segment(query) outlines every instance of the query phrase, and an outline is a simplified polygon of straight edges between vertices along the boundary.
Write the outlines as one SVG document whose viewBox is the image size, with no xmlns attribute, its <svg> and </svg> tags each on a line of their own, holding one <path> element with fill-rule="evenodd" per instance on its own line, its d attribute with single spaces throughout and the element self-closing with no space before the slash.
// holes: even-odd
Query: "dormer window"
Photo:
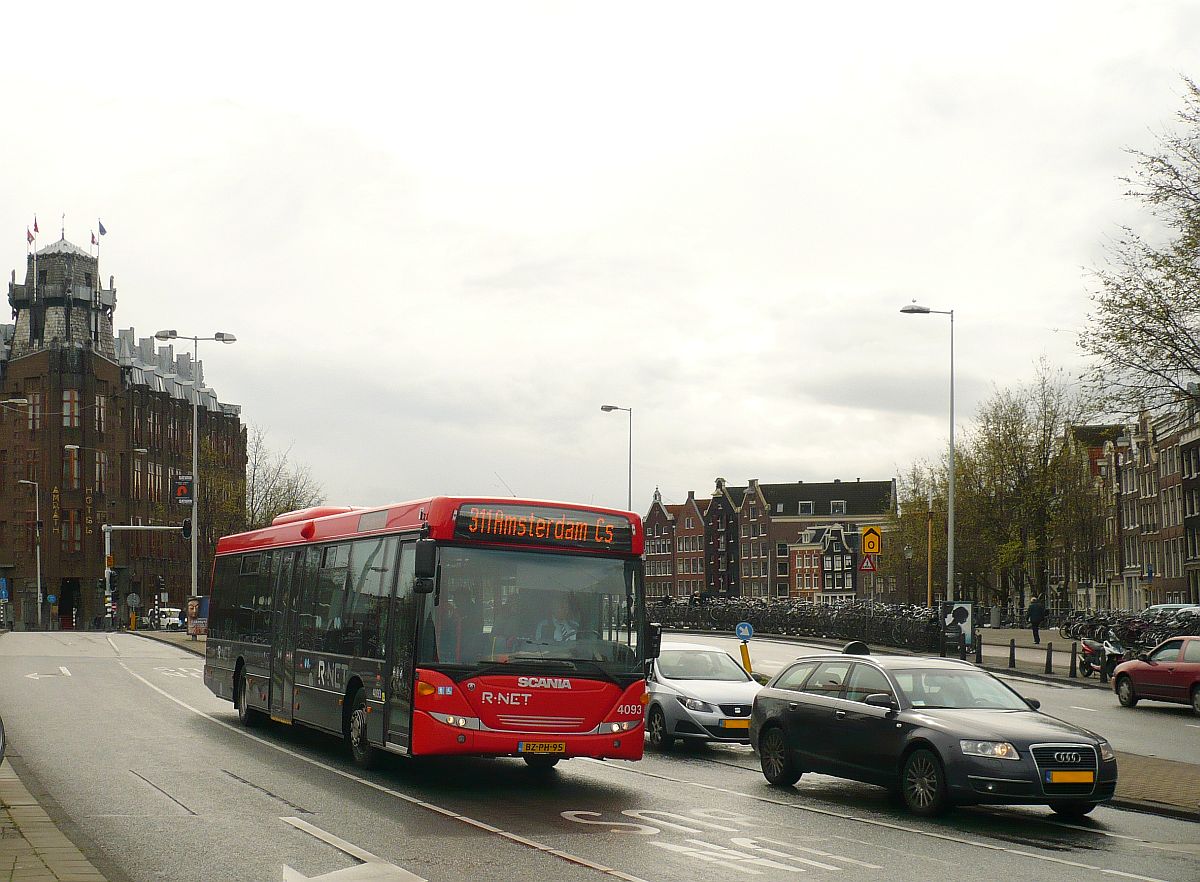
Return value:
<svg viewBox="0 0 1200 882">
<path fill-rule="evenodd" d="M 831 506 L 830 515 L 842 515 L 846 514 L 846 502 L 843 500 L 833 500 L 830 504 Z"/>
<path fill-rule="evenodd" d="M 814 503 L 811 501 L 800 501 L 798 513 L 801 515 L 812 515 L 814 512 Z"/>
</svg>

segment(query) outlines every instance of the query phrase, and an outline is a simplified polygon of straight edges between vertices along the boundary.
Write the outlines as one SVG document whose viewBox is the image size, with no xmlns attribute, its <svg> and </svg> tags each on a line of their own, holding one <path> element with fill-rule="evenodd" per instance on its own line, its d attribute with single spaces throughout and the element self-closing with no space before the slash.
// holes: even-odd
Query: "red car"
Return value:
<svg viewBox="0 0 1200 882">
<path fill-rule="evenodd" d="M 1121 663 L 1114 671 L 1113 686 L 1122 707 L 1133 707 L 1142 699 L 1190 704 L 1195 712 L 1200 716 L 1200 636 L 1182 636 L 1165 640 L 1150 652 L 1141 654 L 1137 659 Z"/>
</svg>

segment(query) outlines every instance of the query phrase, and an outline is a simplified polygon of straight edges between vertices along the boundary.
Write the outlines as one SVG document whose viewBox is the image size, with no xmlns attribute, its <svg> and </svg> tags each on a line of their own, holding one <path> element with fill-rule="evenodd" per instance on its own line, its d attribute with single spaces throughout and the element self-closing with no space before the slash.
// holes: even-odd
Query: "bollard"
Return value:
<svg viewBox="0 0 1200 882">
<path fill-rule="evenodd" d="M 975 649 L 975 665 L 982 665 L 983 661 L 982 646 L 983 642 L 980 634 L 976 634 L 974 643 Z"/>
<path fill-rule="evenodd" d="M 1077 642 L 1073 641 L 1071 645 L 1071 649 L 1070 664 L 1068 676 L 1073 679 L 1077 678 Z"/>
<path fill-rule="evenodd" d="M 946 639 L 944 630 L 943 629 L 941 636 L 939 644 L 939 653 L 940 657 L 945 658 L 947 654 L 946 649 Z"/>
<path fill-rule="evenodd" d="M 1106 653 L 1101 652 L 1100 669 L 1100 683 L 1109 683 L 1108 668 L 1109 668 Z"/>
<path fill-rule="evenodd" d="M 1015 638 L 1012 639 L 1010 639 L 1010 648 L 1008 666 L 1011 670 L 1016 668 L 1015 643 Z"/>
<path fill-rule="evenodd" d="M 966 648 L 965 635 L 960 635 L 958 639 L 958 652 L 960 660 L 966 660 Z"/>
<path fill-rule="evenodd" d="M 1053 656 L 1053 642 L 1047 644 L 1045 669 L 1044 672 L 1048 675 L 1052 674 Z"/>
</svg>

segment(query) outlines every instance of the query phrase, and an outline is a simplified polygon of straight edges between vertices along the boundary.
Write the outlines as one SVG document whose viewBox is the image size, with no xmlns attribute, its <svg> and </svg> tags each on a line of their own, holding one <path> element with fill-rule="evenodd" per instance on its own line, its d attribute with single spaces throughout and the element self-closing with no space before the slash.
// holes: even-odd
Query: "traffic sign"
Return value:
<svg viewBox="0 0 1200 882">
<path fill-rule="evenodd" d="M 114 566 L 114 557 L 111 553 L 106 556 L 106 561 L 105 565 L 107 569 L 112 569 Z"/>
<path fill-rule="evenodd" d="M 176 475 L 173 480 L 173 495 L 176 502 L 189 505 L 193 504 L 193 475 Z"/>
<path fill-rule="evenodd" d="M 735 628 L 735 636 L 742 640 L 747 640 L 753 637 L 753 628 L 751 623 L 743 621 L 737 624 Z"/>
<path fill-rule="evenodd" d="M 877 527 L 871 526 L 863 529 L 861 535 L 861 550 L 864 555 L 878 554 L 881 553 L 881 530 Z"/>
<path fill-rule="evenodd" d="M 0 601 L 7 601 L 9 596 L 6 578 L 0 578 Z"/>
<path fill-rule="evenodd" d="M 48 594 L 45 600 L 50 604 L 55 604 L 57 601 L 57 596 L 53 594 Z"/>
<path fill-rule="evenodd" d="M 878 566 L 874 557 L 872 554 L 863 554 L 860 562 L 859 569 L 860 572 L 877 572 Z"/>
<path fill-rule="evenodd" d="M 138 608 L 141 604 L 141 597 L 136 593 L 130 593 L 126 598 L 127 605 L 132 608 Z"/>
</svg>

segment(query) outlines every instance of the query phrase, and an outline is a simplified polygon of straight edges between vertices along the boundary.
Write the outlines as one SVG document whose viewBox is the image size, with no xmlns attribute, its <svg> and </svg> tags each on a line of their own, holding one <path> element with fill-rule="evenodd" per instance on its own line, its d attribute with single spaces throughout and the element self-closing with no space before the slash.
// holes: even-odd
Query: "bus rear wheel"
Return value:
<svg viewBox="0 0 1200 882">
<path fill-rule="evenodd" d="M 238 672 L 235 690 L 235 705 L 240 723 L 245 727 L 250 728 L 258 726 L 262 720 L 262 715 L 260 711 L 249 707 L 247 697 L 247 686 L 245 674 L 243 669 Z"/>
<path fill-rule="evenodd" d="M 559 761 L 559 757 L 543 755 L 527 755 L 523 757 L 525 762 L 530 768 L 540 770 L 547 770 L 556 766 Z"/>
<path fill-rule="evenodd" d="M 360 687 L 355 693 L 350 706 L 350 712 L 347 719 L 345 736 L 354 764 L 366 770 L 374 767 L 378 764 L 379 752 L 369 744 L 367 728 L 367 712 L 364 689 Z"/>
</svg>

